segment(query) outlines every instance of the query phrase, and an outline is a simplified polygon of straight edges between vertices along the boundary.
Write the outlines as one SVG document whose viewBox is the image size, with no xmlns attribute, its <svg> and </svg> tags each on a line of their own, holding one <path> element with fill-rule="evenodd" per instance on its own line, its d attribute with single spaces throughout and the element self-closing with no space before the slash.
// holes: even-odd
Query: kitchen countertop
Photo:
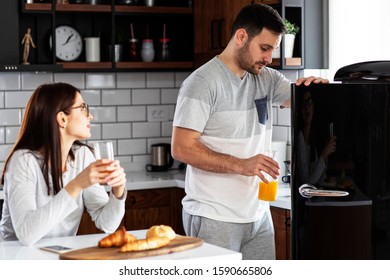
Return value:
<svg viewBox="0 0 390 280">
<path fill-rule="evenodd" d="M 172 170 L 170 171 L 160 172 L 156 172 L 136 171 L 126 172 L 127 182 L 126 186 L 128 190 L 140 190 L 160 188 L 171 187 L 175 187 L 184 188 L 185 172 L 184 170 Z M 281 208 L 291 210 L 291 199 L 290 188 L 289 184 L 281 183 L 278 187 L 277 200 L 273 202 L 270 202 L 270 205 Z M 3 189 L 0 192 L 0 199 L 3 199 Z"/>
<path fill-rule="evenodd" d="M 41 250 L 40 247 L 51 245 L 59 245 L 71 248 L 75 250 L 78 249 L 97 246 L 99 240 L 107 235 L 103 233 L 101 234 L 95 234 L 74 236 L 50 238 L 44 239 L 33 246 L 22 246 L 19 241 L 6 241 L 0 242 L 0 260 L 28 260 L 32 259 L 37 260 L 59 260 L 59 255 L 57 254 Z M 242 256 L 241 253 L 230 250 L 206 243 L 203 243 L 201 246 L 187 250 L 179 252 L 163 255 L 141 258 L 147 260 L 191 260 L 196 259 L 209 260 L 241 260 Z M 139 239 L 145 238 L 146 230 L 139 230 L 137 231 L 129 231 L 129 233 L 133 234 Z"/>
</svg>

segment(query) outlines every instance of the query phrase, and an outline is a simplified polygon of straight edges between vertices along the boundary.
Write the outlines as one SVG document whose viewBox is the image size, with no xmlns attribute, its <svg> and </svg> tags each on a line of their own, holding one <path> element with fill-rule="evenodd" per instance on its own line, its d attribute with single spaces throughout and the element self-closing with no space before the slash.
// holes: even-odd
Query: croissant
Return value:
<svg viewBox="0 0 390 280">
<path fill-rule="evenodd" d="M 134 235 L 130 234 L 127 233 L 125 227 L 121 226 L 118 230 L 111 234 L 105 237 L 99 241 L 98 246 L 102 248 L 111 247 L 119 247 L 129 242 L 131 242 L 137 239 Z"/>
<path fill-rule="evenodd" d="M 149 238 L 140 240 L 136 240 L 125 244 L 120 248 L 120 252 L 125 252 L 138 251 L 154 249 L 162 247 L 167 245 L 170 243 L 170 239 L 167 237 L 162 237 L 154 236 Z"/>
<path fill-rule="evenodd" d="M 176 234 L 173 229 L 169 226 L 165 225 L 156 225 L 149 228 L 149 229 L 146 234 L 146 238 L 149 238 L 154 236 L 159 237 L 168 237 L 170 241 L 176 238 Z"/>
</svg>

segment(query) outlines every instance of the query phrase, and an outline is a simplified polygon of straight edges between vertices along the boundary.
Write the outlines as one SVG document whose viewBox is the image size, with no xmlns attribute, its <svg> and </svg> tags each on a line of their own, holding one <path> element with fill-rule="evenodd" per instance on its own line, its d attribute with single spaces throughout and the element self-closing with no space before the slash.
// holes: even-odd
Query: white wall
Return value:
<svg viewBox="0 0 390 280">
<path fill-rule="evenodd" d="M 386 0 L 329 0 L 329 78 L 333 81 L 334 73 L 340 68 L 350 64 L 367 61 L 378 60 L 390 60 L 390 1 Z"/>
</svg>

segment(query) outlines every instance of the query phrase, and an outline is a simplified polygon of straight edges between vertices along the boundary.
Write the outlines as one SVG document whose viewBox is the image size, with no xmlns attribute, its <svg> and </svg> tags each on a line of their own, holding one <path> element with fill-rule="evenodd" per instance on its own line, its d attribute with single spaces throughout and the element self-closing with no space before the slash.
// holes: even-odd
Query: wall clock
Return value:
<svg viewBox="0 0 390 280">
<path fill-rule="evenodd" d="M 64 26 L 58 26 L 55 31 L 56 37 L 56 57 L 64 61 L 73 61 L 77 59 L 81 54 L 83 47 L 82 39 L 79 33 L 73 27 L 62 25 Z"/>
</svg>

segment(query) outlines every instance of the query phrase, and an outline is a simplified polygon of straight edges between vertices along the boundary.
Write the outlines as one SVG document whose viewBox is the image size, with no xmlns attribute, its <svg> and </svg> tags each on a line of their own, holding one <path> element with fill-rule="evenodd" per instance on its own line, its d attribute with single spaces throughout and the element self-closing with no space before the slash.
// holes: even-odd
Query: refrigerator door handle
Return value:
<svg viewBox="0 0 390 280">
<path fill-rule="evenodd" d="M 318 189 L 314 186 L 309 184 L 304 184 L 299 187 L 299 192 L 301 196 L 306 198 L 310 198 L 314 196 L 323 197 L 335 197 L 348 196 L 350 192 L 345 191 L 333 190 L 326 190 Z"/>
<path fill-rule="evenodd" d="M 318 189 L 313 185 L 309 184 L 304 184 L 299 187 L 299 192 L 301 196 L 306 198 L 310 198 L 313 196 L 306 193 L 308 192 L 306 191 L 310 190 L 314 190 Z"/>
</svg>

